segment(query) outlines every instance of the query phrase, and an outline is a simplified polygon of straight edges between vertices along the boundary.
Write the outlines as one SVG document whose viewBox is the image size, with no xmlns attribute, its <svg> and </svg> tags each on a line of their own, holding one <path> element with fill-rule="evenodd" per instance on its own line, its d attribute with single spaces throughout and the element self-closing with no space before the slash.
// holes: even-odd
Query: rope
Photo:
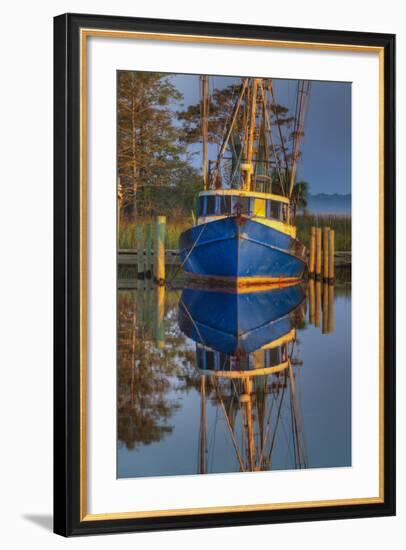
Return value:
<svg viewBox="0 0 406 550">
<path fill-rule="evenodd" d="M 202 229 L 199 234 L 198 238 L 196 239 L 194 243 L 184 260 L 178 268 L 173 277 L 170 279 L 169 283 L 170 285 L 177 276 L 190 256 L 200 239 L 208 224 L 204 224 Z"/>
</svg>

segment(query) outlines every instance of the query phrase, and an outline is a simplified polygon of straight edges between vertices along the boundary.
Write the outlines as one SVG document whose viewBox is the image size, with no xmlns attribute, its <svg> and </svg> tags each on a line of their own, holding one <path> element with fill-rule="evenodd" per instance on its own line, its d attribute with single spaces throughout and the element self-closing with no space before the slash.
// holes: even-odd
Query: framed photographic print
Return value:
<svg viewBox="0 0 406 550">
<path fill-rule="evenodd" d="M 64 536 L 162 529 L 173 529 L 393 515 L 395 511 L 395 41 L 394 35 L 67 14 L 54 18 L 55 118 L 54 183 L 55 187 L 54 506 L 55 532 Z"/>
</svg>

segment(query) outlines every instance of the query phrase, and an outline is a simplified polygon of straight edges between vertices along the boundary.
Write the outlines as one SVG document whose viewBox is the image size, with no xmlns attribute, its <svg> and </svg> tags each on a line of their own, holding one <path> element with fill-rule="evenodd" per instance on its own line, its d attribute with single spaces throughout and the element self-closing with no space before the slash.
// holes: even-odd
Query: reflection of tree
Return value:
<svg viewBox="0 0 406 550">
<path fill-rule="evenodd" d="M 176 312 L 170 304 L 165 316 L 165 322 L 167 326 L 164 350 L 156 348 L 151 340 L 151 329 L 139 321 L 144 317 L 139 308 L 138 299 L 144 299 L 144 294 L 131 292 L 118 292 L 118 393 L 117 397 L 118 417 L 118 440 L 131 450 L 141 444 L 148 444 L 159 441 L 174 430 L 168 421 L 179 408 L 176 392 L 187 391 L 198 384 L 197 376 L 193 367 L 194 351 L 184 347 L 184 338 L 178 334 L 175 328 Z"/>
</svg>

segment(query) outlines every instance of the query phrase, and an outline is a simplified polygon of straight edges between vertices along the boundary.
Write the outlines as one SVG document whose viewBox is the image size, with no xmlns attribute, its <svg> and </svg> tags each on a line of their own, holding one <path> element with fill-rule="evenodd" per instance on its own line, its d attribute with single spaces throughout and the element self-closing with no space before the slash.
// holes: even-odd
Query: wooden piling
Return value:
<svg viewBox="0 0 406 550">
<path fill-rule="evenodd" d="M 143 227 L 140 225 L 136 225 L 136 235 L 137 257 L 137 279 L 140 280 L 144 279 L 144 238 Z"/>
<path fill-rule="evenodd" d="M 321 308 L 321 281 L 316 279 L 315 288 L 315 326 L 318 327 L 320 326 Z"/>
<path fill-rule="evenodd" d="M 328 227 L 324 227 L 323 230 L 323 279 L 326 283 L 328 281 L 329 267 L 329 236 L 330 228 Z"/>
<path fill-rule="evenodd" d="M 155 294 L 154 329 L 154 336 L 157 347 L 160 349 L 164 348 L 165 340 L 164 316 L 165 294 L 165 286 L 157 285 L 155 288 Z"/>
<path fill-rule="evenodd" d="M 329 235 L 329 257 L 328 276 L 328 280 L 330 284 L 333 284 L 335 275 L 334 274 L 334 265 L 335 243 L 335 235 L 334 230 L 330 230 Z"/>
<path fill-rule="evenodd" d="M 315 321 L 315 283 L 313 278 L 312 277 L 309 281 L 309 323 L 313 325 L 314 325 Z"/>
<path fill-rule="evenodd" d="M 329 299 L 328 314 L 328 332 L 333 334 L 334 330 L 334 301 L 335 297 L 334 294 L 335 290 L 334 289 L 334 285 L 330 284 L 329 287 L 329 296 L 328 301 Z"/>
<path fill-rule="evenodd" d="M 326 280 L 323 284 L 323 308 L 322 329 L 322 334 L 326 334 L 328 331 L 328 325 L 329 317 L 328 319 L 329 311 L 329 286 Z"/>
<path fill-rule="evenodd" d="M 316 265 L 315 270 L 315 276 L 317 280 L 320 279 L 321 275 L 322 255 L 322 237 L 321 228 L 317 227 L 315 232 L 316 234 L 316 257 L 315 261 Z"/>
<path fill-rule="evenodd" d="M 154 248 L 154 279 L 158 285 L 163 285 L 165 282 L 165 242 L 166 220 L 166 216 L 157 216 L 155 223 Z"/>
<path fill-rule="evenodd" d="M 152 276 L 152 245 L 151 224 L 147 223 L 145 227 L 145 277 L 149 280 Z"/>
<path fill-rule="evenodd" d="M 309 273 L 310 277 L 314 277 L 315 267 L 315 260 L 316 238 L 316 229 L 315 227 L 311 227 L 310 249 L 309 266 Z"/>
</svg>

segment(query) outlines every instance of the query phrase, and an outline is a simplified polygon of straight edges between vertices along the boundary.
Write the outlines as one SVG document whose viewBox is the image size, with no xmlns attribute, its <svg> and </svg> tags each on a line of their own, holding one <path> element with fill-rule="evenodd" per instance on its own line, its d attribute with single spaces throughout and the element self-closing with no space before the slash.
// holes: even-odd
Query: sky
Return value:
<svg viewBox="0 0 406 550">
<path fill-rule="evenodd" d="M 346 194 L 351 193 L 351 83 L 344 82 L 312 81 L 310 97 L 305 126 L 305 135 L 302 149 L 303 155 L 298 165 L 298 179 L 309 182 L 309 193 L 314 194 L 322 193 L 331 194 Z M 199 77 L 195 75 L 174 75 L 170 78 L 176 87 L 183 95 L 184 108 L 199 101 Z M 292 106 L 294 101 L 297 84 L 297 80 L 288 80 L 274 79 L 273 83 L 277 102 L 287 107 Z M 239 78 L 214 76 L 210 79 L 212 88 L 223 88 L 233 83 L 240 82 Z M 200 167 L 201 146 L 194 146 L 192 150 L 197 152 L 194 163 Z M 209 158 L 216 158 L 216 149 L 213 145 L 209 150 Z M 177 109 L 181 109 L 182 105 L 173 105 Z"/>
</svg>

